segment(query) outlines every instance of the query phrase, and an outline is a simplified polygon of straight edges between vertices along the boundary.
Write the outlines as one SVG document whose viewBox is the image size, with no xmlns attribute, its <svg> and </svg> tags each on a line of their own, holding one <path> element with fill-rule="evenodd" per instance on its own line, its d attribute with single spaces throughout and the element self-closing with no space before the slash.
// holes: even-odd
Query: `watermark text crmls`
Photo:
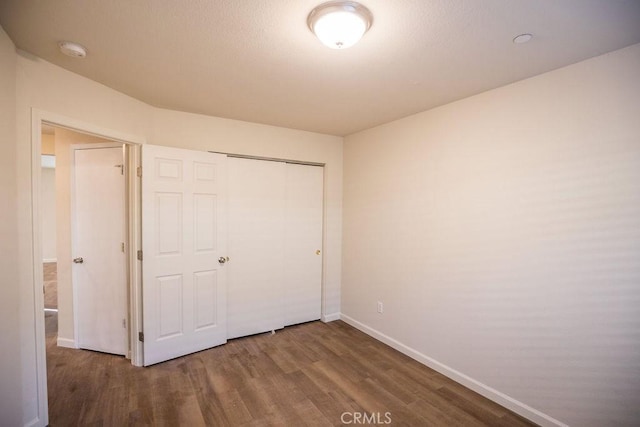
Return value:
<svg viewBox="0 0 640 427">
<path fill-rule="evenodd" d="M 340 419 L 343 424 L 348 425 L 369 424 L 384 425 L 391 424 L 392 420 L 391 416 L 391 412 L 373 412 L 369 413 L 365 412 L 343 412 Z"/>
</svg>

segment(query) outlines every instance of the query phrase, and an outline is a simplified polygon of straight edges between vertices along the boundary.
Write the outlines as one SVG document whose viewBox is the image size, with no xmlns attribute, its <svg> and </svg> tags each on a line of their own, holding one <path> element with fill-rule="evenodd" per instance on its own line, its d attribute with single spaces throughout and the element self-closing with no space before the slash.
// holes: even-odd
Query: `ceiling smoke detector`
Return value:
<svg viewBox="0 0 640 427">
<path fill-rule="evenodd" d="M 66 55 L 75 58 L 86 58 L 87 52 L 84 47 L 77 43 L 66 41 L 59 41 L 58 45 L 61 52 Z"/>
<path fill-rule="evenodd" d="M 371 26 L 373 18 L 372 14 L 365 6 L 353 1 L 332 1 L 322 4 L 312 10 L 308 16 L 307 23 L 310 29 L 324 45 L 333 49 L 344 49 L 352 46 L 359 41 L 364 34 Z"/>
<path fill-rule="evenodd" d="M 523 44 L 528 42 L 533 38 L 532 34 L 526 33 L 525 34 L 521 34 L 515 37 L 514 36 L 513 43 L 518 44 Z"/>
</svg>

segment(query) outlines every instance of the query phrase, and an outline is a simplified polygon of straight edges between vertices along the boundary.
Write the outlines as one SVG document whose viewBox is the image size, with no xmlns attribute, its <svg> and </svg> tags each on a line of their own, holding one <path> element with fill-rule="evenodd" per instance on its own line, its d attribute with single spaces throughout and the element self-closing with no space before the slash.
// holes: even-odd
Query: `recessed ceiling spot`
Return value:
<svg viewBox="0 0 640 427">
<path fill-rule="evenodd" d="M 73 42 L 65 41 L 59 41 L 58 45 L 61 52 L 66 55 L 75 58 L 86 58 L 87 52 L 85 48 L 79 44 Z"/>
<path fill-rule="evenodd" d="M 320 5 L 312 10 L 308 16 L 307 23 L 310 29 L 318 38 L 325 45 L 333 49 L 344 49 L 352 46 L 359 41 L 364 34 L 371 26 L 373 18 L 371 12 L 365 7 L 357 2 L 349 1 L 331 1 Z"/>
<path fill-rule="evenodd" d="M 513 39 L 513 42 L 516 44 L 521 44 L 529 42 L 533 37 L 532 34 L 526 33 L 525 34 L 521 34 L 517 36 Z"/>
</svg>

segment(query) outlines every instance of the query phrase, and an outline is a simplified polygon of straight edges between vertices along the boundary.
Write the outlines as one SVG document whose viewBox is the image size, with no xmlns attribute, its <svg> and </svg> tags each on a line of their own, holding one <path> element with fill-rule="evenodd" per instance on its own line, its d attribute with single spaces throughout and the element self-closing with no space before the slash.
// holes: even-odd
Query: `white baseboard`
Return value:
<svg viewBox="0 0 640 427">
<path fill-rule="evenodd" d="M 321 317 L 321 321 L 326 323 L 341 319 L 341 314 L 339 313 L 331 313 L 333 314 L 322 315 Z"/>
<path fill-rule="evenodd" d="M 41 417 L 37 417 L 33 419 L 24 423 L 25 427 L 44 427 L 48 426 L 48 422 L 42 418 Z"/>
<path fill-rule="evenodd" d="M 550 426 L 563 427 L 568 427 L 567 425 L 535 409 L 456 370 L 427 356 L 412 348 L 344 314 L 340 314 L 340 319 L 370 336 L 384 343 L 406 355 L 457 382 L 506 408 L 544 427 Z"/>
<path fill-rule="evenodd" d="M 77 347 L 74 340 L 65 338 L 58 337 L 57 342 L 57 346 L 61 347 L 70 348 L 76 349 Z"/>
<path fill-rule="evenodd" d="M 57 258 L 46 258 L 41 261 L 44 263 L 57 263 Z"/>
</svg>

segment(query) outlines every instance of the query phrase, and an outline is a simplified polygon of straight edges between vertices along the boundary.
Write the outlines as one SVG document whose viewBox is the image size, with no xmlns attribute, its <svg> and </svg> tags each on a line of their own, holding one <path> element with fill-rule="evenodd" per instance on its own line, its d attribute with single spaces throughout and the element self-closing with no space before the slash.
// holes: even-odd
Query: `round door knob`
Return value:
<svg viewBox="0 0 640 427">
<path fill-rule="evenodd" d="M 79 264 L 83 263 L 83 258 L 81 257 L 77 257 L 79 258 L 74 258 L 73 261 L 74 263 L 78 263 Z"/>
<path fill-rule="evenodd" d="M 218 262 L 221 264 L 225 264 L 228 259 L 224 257 L 219 257 Z"/>
</svg>

